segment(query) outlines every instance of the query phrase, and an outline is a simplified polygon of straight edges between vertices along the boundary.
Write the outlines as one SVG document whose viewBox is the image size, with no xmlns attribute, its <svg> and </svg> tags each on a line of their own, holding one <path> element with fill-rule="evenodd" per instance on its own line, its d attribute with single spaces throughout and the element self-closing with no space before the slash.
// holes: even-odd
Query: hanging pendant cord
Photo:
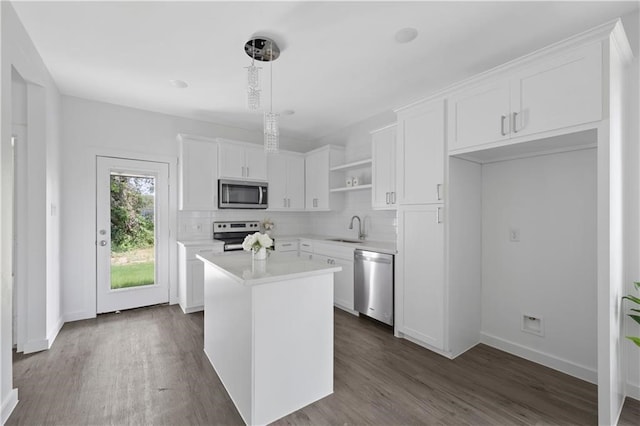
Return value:
<svg viewBox="0 0 640 426">
<path fill-rule="evenodd" d="M 273 113 L 273 71 L 272 73 L 273 65 L 273 43 L 274 42 L 270 41 L 270 92 L 271 90 L 270 97 L 270 112 Z"/>
</svg>

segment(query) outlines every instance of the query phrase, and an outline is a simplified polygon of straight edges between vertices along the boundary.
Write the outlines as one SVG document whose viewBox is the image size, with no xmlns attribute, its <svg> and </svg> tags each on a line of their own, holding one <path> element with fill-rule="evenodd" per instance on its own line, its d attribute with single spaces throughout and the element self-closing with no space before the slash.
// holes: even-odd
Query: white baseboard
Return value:
<svg viewBox="0 0 640 426">
<path fill-rule="evenodd" d="M 400 338 L 403 338 L 413 343 L 449 359 L 453 359 L 453 358 L 451 353 L 437 348 L 430 345 L 418 339 L 406 334 L 402 332 L 396 331 L 393 336 Z"/>
<path fill-rule="evenodd" d="M 35 340 L 31 340 L 24 343 L 23 348 L 23 353 L 28 354 L 48 350 L 50 347 L 48 339 L 37 339 Z"/>
<path fill-rule="evenodd" d="M 640 401 L 640 384 L 635 384 L 627 382 L 626 387 L 626 396 L 627 396 Z"/>
<path fill-rule="evenodd" d="M 64 325 L 63 317 L 60 317 L 56 325 L 51 331 L 47 337 L 48 345 L 48 349 L 50 349 L 54 342 L 57 336 Z"/>
<path fill-rule="evenodd" d="M 63 323 L 71 322 L 80 320 L 96 318 L 96 313 L 94 312 L 79 311 L 77 312 L 67 313 L 63 315 L 62 320 L 63 318 Z"/>
<path fill-rule="evenodd" d="M 200 306 L 185 308 L 181 305 L 179 305 L 184 314 L 188 314 L 196 312 L 204 311 L 204 306 Z"/>
<path fill-rule="evenodd" d="M 483 332 L 481 335 L 481 342 L 487 345 L 501 350 L 542 365 L 589 382 L 593 384 L 597 384 L 597 373 L 596 369 L 592 369 L 565 359 L 560 358 L 550 354 L 542 352 L 536 350 Z"/>
<path fill-rule="evenodd" d="M 13 411 L 16 406 L 18 402 L 18 389 L 12 389 L 2 402 L 0 424 L 4 425 Z"/>
</svg>

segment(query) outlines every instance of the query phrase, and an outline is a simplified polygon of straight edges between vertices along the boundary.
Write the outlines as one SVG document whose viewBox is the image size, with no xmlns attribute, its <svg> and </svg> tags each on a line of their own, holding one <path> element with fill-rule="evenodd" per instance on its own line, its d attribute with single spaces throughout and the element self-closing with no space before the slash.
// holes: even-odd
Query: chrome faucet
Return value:
<svg viewBox="0 0 640 426">
<path fill-rule="evenodd" d="M 350 226 L 349 224 L 349 229 L 353 229 L 353 223 L 354 219 L 358 219 L 359 225 L 358 235 L 358 239 L 363 240 L 364 240 L 366 236 L 363 229 L 363 225 L 362 221 L 359 216 L 355 215 L 351 218 Z"/>
</svg>

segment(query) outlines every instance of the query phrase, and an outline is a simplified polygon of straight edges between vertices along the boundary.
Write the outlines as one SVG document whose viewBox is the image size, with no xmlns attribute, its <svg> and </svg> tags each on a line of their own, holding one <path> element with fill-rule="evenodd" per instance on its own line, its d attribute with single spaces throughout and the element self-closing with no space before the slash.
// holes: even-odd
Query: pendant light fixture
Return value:
<svg viewBox="0 0 640 426">
<path fill-rule="evenodd" d="M 279 57 L 280 52 L 278 47 L 273 40 L 263 37 L 260 37 L 249 40 L 245 45 L 245 51 L 252 59 L 252 67 L 253 61 L 257 60 L 265 62 L 271 62 L 270 67 L 270 110 L 264 112 L 264 148 L 267 153 L 276 153 L 279 149 L 279 125 L 278 120 L 279 114 L 273 112 L 273 61 Z M 249 105 L 250 109 L 258 109 L 250 107 L 256 103 L 252 103 L 252 87 L 251 85 L 254 80 L 251 75 L 251 67 L 248 67 L 249 71 L 248 79 L 249 81 Z M 259 97 L 260 93 L 259 86 L 259 76 L 258 78 L 258 87 L 257 91 L 258 101 L 259 108 Z"/>
<path fill-rule="evenodd" d="M 258 110 L 260 107 L 261 96 L 260 81 L 260 73 L 261 68 L 255 66 L 255 40 L 253 40 L 254 44 L 252 52 L 252 60 L 250 66 L 246 67 L 247 71 L 247 94 L 248 108 L 251 110 Z"/>
</svg>

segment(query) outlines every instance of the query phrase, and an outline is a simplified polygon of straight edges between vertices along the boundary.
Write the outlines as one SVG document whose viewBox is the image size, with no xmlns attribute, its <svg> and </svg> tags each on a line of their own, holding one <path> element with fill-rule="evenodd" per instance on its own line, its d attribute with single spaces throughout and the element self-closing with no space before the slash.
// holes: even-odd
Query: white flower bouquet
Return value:
<svg viewBox="0 0 640 426">
<path fill-rule="evenodd" d="M 271 219 L 267 218 L 262 221 L 262 225 L 265 230 L 266 231 L 270 231 L 274 229 L 275 225 L 273 221 Z"/>
<path fill-rule="evenodd" d="M 253 251 L 254 253 L 258 252 L 262 248 L 269 249 L 273 249 L 273 241 L 269 235 L 258 232 L 246 236 L 242 244 L 243 249 L 246 251 Z"/>
</svg>

